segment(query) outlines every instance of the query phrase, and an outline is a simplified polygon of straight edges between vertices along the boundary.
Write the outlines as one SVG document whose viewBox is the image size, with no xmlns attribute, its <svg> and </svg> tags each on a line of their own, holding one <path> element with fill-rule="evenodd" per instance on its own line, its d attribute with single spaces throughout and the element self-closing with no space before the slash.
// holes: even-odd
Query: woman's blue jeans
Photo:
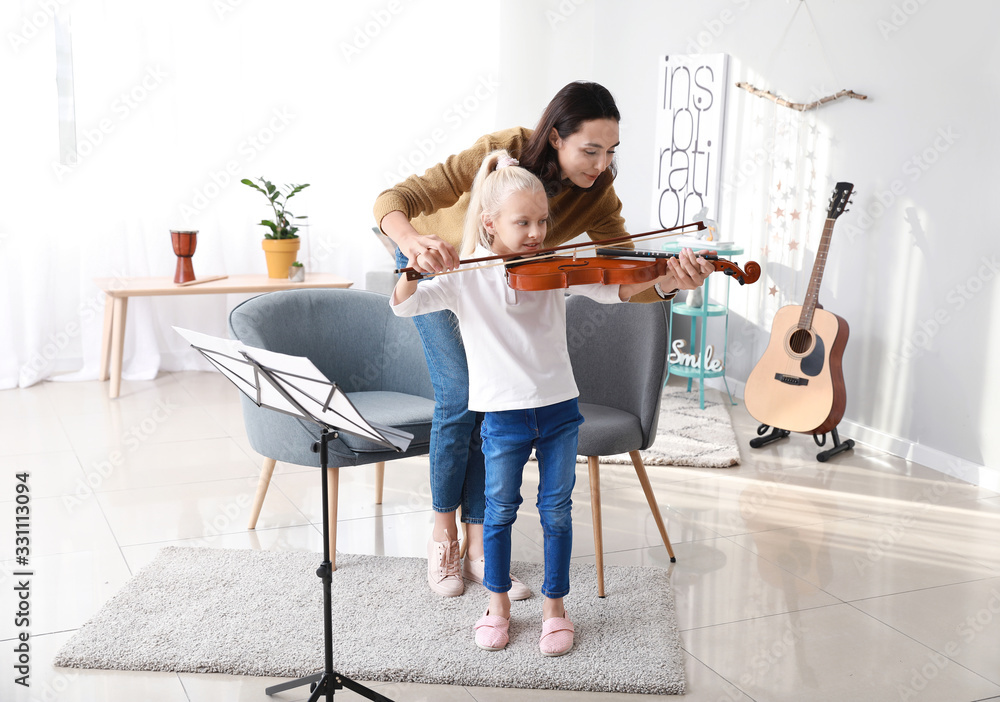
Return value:
<svg viewBox="0 0 1000 702">
<path fill-rule="evenodd" d="M 435 396 L 435 402 L 429 448 L 430 480 L 433 508 L 435 512 L 448 513 L 462 507 L 461 521 L 472 524 L 483 524 L 485 504 L 485 473 L 480 434 L 482 415 L 468 410 L 469 378 L 464 346 L 455 316 L 449 310 L 413 317 L 421 338 Z M 406 257 L 396 250 L 397 267 L 402 268 L 408 264 Z"/>
<path fill-rule="evenodd" d="M 575 484 L 578 429 L 583 420 L 576 399 L 534 409 L 487 412 L 482 424 L 482 444 L 486 462 L 486 506 L 484 526 L 485 570 L 483 585 L 492 592 L 507 592 L 510 588 L 511 532 L 522 497 L 520 493 L 524 466 L 534 448 L 539 470 L 537 505 L 543 532 L 544 556 L 544 577 L 542 592 L 548 598 L 560 598 L 569 593 L 569 572 L 572 544 L 572 492 Z"/>
</svg>

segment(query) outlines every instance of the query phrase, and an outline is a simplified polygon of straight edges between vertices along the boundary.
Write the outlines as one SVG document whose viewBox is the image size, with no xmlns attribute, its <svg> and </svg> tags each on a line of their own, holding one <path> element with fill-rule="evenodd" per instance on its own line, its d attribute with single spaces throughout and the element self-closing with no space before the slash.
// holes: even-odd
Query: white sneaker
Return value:
<svg viewBox="0 0 1000 702">
<path fill-rule="evenodd" d="M 459 540 L 440 542 L 434 541 L 432 537 L 428 542 L 428 583 L 433 591 L 445 597 L 452 597 L 461 595 L 464 591 L 464 582 L 459 571 Z"/>
<path fill-rule="evenodd" d="M 466 579 L 476 583 L 482 584 L 485 571 L 485 557 L 474 560 L 466 557 L 463 562 L 463 574 Z M 507 593 L 510 600 L 522 600 L 530 598 L 532 594 L 529 588 L 515 577 L 511 574 L 512 587 Z"/>
</svg>

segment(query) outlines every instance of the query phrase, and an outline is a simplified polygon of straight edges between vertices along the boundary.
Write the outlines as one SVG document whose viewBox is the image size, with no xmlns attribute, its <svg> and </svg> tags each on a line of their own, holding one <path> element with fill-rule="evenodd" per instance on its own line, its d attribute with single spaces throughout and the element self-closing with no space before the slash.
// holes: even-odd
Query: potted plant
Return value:
<svg viewBox="0 0 1000 702">
<path fill-rule="evenodd" d="M 298 261 L 294 261 L 288 269 L 288 279 L 293 282 L 303 282 L 305 278 L 305 271 L 302 263 Z"/>
<path fill-rule="evenodd" d="M 257 179 L 260 185 L 249 179 L 241 179 L 242 183 L 263 194 L 267 199 L 274 213 L 273 220 L 264 219 L 259 223 L 268 229 L 262 242 L 268 269 L 268 278 L 286 278 L 292 262 L 296 260 L 301 241 L 296 233 L 300 227 L 295 225 L 296 220 L 302 220 L 308 217 L 293 215 L 287 208 L 287 201 L 310 185 L 308 184 L 297 185 L 293 184 L 284 186 L 284 191 L 262 177 Z"/>
</svg>

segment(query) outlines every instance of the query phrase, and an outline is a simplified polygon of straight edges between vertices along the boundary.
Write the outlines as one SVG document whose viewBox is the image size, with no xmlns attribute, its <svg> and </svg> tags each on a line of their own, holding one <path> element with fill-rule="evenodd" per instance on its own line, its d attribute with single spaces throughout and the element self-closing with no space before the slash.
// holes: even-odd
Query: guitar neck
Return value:
<svg viewBox="0 0 1000 702">
<path fill-rule="evenodd" d="M 834 224 L 836 220 L 832 218 L 828 218 L 825 223 L 823 232 L 816 256 L 809 284 L 797 327 L 803 329 L 811 329 L 814 312 L 818 303 L 818 297 L 827 259 Z"/>
</svg>

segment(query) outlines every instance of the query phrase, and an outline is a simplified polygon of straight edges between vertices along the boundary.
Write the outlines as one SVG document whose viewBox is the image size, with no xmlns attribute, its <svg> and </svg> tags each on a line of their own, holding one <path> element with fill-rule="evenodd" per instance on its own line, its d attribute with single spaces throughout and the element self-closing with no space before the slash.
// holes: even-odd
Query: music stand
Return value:
<svg viewBox="0 0 1000 702">
<path fill-rule="evenodd" d="M 325 377 L 309 359 L 246 346 L 237 340 L 228 340 L 174 327 L 197 350 L 257 406 L 297 417 L 320 427 L 320 437 L 310 448 L 320 456 L 323 511 L 323 560 L 316 572 L 323 583 L 325 664 L 323 672 L 265 688 L 267 696 L 310 683 L 311 694 L 307 702 L 315 702 L 323 697 L 332 702 L 336 690 L 347 688 L 375 702 L 393 701 L 333 670 L 332 633 L 332 562 L 330 558 L 327 466 L 329 442 L 338 438 L 340 432 L 352 434 L 397 451 L 405 451 L 413 435 L 387 426 L 371 423 L 364 419 L 338 385 Z"/>
</svg>

